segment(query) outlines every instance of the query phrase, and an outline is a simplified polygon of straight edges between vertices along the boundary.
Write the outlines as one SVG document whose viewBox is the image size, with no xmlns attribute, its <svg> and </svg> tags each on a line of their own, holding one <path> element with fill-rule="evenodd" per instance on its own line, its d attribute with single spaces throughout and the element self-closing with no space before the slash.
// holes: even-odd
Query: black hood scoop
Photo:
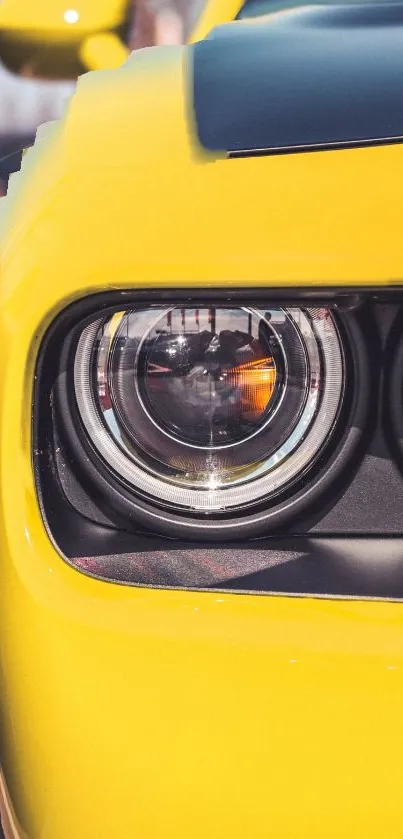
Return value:
<svg viewBox="0 0 403 839">
<path fill-rule="evenodd" d="M 193 46 L 193 90 L 195 119 L 200 143 L 206 150 L 234 155 L 264 154 L 403 142 L 403 3 L 374 3 L 301 7 L 244 22 L 234 23 L 216 28 L 208 39 Z"/>
</svg>

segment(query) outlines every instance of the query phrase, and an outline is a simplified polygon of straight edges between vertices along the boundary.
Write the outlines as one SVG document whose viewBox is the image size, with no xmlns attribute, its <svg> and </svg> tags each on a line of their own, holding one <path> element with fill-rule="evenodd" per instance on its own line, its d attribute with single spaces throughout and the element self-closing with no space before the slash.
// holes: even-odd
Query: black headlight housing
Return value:
<svg viewBox="0 0 403 839">
<path fill-rule="evenodd" d="M 364 572 L 357 556 L 366 544 L 379 552 L 380 539 L 395 537 L 389 544 L 395 551 L 402 535 L 403 479 L 399 466 L 386 388 L 392 372 L 401 315 L 400 296 L 367 291 L 253 290 L 233 291 L 168 291 L 107 293 L 83 299 L 63 310 L 46 334 L 38 360 L 34 399 L 34 465 L 42 514 L 52 539 L 65 558 L 78 568 L 97 577 L 134 584 L 247 590 L 394 596 L 397 589 L 382 563 Z M 311 456 L 292 473 L 292 458 L 311 446 Z M 199 493 L 212 494 L 217 506 L 190 503 Z M 326 404 L 325 378 L 333 398 Z M 101 433 L 112 446 L 107 451 L 101 443 Z"/>
<path fill-rule="evenodd" d="M 333 306 L 286 305 L 263 298 L 249 301 L 245 293 L 236 301 L 212 296 L 170 302 L 125 298 L 124 307 L 118 304 L 99 309 L 100 299 L 93 301 L 93 312 L 77 319 L 64 334 L 58 348 L 59 364 L 53 388 L 54 421 L 79 477 L 108 516 L 130 528 L 142 528 L 172 537 L 205 541 L 249 538 L 275 532 L 313 507 L 317 508 L 330 486 L 349 468 L 369 417 L 369 366 L 360 327 L 354 312 L 339 313 Z"/>
</svg>

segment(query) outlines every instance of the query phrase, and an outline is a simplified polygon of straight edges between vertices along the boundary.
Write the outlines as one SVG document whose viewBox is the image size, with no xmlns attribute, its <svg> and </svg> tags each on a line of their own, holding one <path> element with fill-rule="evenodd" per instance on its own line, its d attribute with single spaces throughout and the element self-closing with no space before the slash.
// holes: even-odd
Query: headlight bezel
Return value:
<svg viewBox="0 0 403 839">
<path fill-rule="evenodd" d="M 296 520 L 305 509 L 314 510 L 316 505 L 321 504 L 330 486 L 336 486 L 347 465 L 352 461 L 367 421 L 369 397 L 369 368 L 361 330 L 354 312 L 355 296 L 336 297 L 334 293 L 319 295 L 310 292 L 275 290 L 240 290 L 228 294 L 202 290 L 179 292 L 165 291 L 104 293 L 75 303 L 61 314 L 55 327 L 58 332 L 58 345 L 61 349 L 59 370 L 55 390 L 55 409 L 62 420 L 63 428 L 70 450 L 83 479 L 97 501 L 110 517 L 132 529 L 141 529 L 175 538 L 195 539 L 203 541 L 224 541 L 230 538 L 249 538 L 272 532 L 278 532 L 290 522 Z M 309 468 L 309 483 L 303 474 L 291 494 L 280 493 L 274 505 L 268 510 L 265 501 L 246 516 L 233 515 L 207 517 L 199 514 L 167 512 L 149 504 L 115 481 L 86 436 L 82 432 L 82 425 L 71 397 L 70 375 L 78 334 L 101 312 L 103 317 L 130 305 L 154 303 L 174 299 L 177 306 L 187 306 L 213 299 L 215 305 L 228 306 L 246 300 L 256 306 L 280 305 L 306 307 L 316 305 L 331 308 L 335 316 L 343 346 L 347 374 L 345 394 L 336 425 L 336 430 L 313 466 Z"/>
</svg>

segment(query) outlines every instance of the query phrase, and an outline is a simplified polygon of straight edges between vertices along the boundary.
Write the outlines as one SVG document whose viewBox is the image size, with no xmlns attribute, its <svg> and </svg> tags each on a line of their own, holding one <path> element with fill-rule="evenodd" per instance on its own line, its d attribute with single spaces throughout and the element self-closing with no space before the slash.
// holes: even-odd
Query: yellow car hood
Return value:
<svg viewBox="0 0 403 839">
<path fill-rule="evenodd" d="M 54 275 L 54 266 L 62 241 L 81 242 L 81 246 L 64 250 L 60 284 L 64 296 L 107 287 L 130 287 L 135 276 L 137 285 L 242 286 L 400 284 L 403 273 L 400 208 L 402 200 L 403 146 L 397 145 L 228 160 L 225 155 L 208 153 L 198 143 L 194 121 L 189 56 L 185 48 L 168 47 L 140 51 L 121 70 L 84 76 L 62 122 L 49 128 L 35 149 L 24 157 L 23 170 L 10 180 L 6 230 L 13 229 L 4 259 L 17 248 L 22 275 L 26 276 L 27 261 L 40 265 L 44 284 Z M 49 281 L 52 307 L 61 303 L 59 288 Z M 85 226 L 77 212 L 78 205 L 85 216 Z M 24 187 L 30 172 L 29 189 Z M 50 245 L 42 247 L 43 237 Z"/>
</svg>

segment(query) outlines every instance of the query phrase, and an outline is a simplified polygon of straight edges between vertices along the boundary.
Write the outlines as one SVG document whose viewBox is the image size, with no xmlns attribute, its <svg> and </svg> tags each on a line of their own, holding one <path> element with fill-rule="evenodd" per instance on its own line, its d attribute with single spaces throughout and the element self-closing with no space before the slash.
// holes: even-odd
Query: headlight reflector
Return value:
<svg viewBox="0 0 403 839">
<path fill-rule="evenodd" d="M 77 344 L 74 365 L 74 388 L 79 417 L 91 446 L 115 479 L 137 496 L 160 507 L 191 514 L 198 511 L 214 516 L 238 512 L 257 504 L 265 504 L 300 480 L 317 458 L 333 430 L 342 402 L 344 383 L 344 359 L 337 326 L 328 308 L 272 308 L 268 311 L 242 306 L 163 307 L 135 307 L 94 321 L 82 331 Z"/>
</svg>

